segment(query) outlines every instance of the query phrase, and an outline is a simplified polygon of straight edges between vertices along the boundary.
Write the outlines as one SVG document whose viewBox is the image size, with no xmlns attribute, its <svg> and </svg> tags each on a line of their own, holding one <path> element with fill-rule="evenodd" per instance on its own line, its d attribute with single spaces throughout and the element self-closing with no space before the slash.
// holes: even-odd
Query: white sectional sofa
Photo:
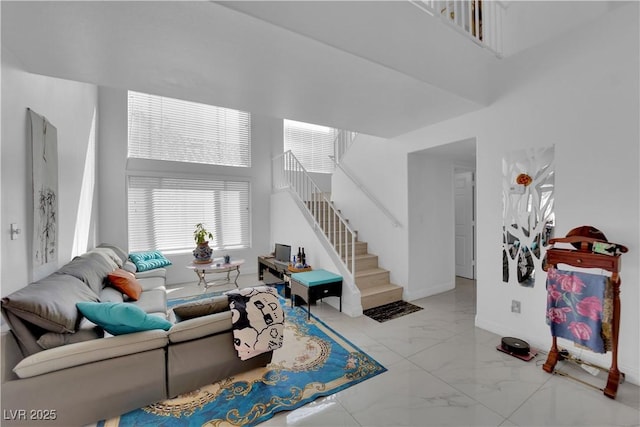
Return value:
<svg viewBox="0 0 640 427">
<path fill-rule="evenodd" d="M 266 353 L 246 361 L 241 361 L 233 345 L 231 316 L 225 296 L 211 299 L 212 313 L 177 322 L 172 310 L 167 311 L 165 283 L 166 269 L 160 268 L 134 274 L 143 291 L 137 301 L 132 301 L 109 285 L 108 274 L 114 269 L 123 267 L 133 270 L 125 252 L 115 246 L 105 245 L 76 258 L 55 273 L 2 298 L 2 313 L 12 330 L 2 335 L 2 425 L 49 425 L 80 426 L 116 416 L 134 409 L 187 392 L 237 373 L 268 364 L 273 353 Z M 133 304 L 151 316 L 156 316 L 171 323 L 164 329 L 153 329 L 113 336 L 85 318 L 75 305 L 79 301 Z"/>
</svg>

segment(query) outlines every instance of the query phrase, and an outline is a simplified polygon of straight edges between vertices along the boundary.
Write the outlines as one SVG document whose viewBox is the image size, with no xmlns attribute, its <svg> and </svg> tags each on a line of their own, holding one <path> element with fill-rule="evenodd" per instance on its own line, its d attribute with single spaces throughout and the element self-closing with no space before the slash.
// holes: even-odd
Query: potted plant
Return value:
<svg viewBox="0 0 640 427">
<path fill-rule="evenodd" d="M 193 254 L 195 258 L 195 263 L 207 263 L 211 262 L 212 250 L 209 246 L 209 242 L 208 239 L 213 239 L 213 234 L 206 229 L 203 223 L 199 223 L 195 225 L 194 235 L 194 239 L 198 246 L 193 250 Z"/>
</svg>

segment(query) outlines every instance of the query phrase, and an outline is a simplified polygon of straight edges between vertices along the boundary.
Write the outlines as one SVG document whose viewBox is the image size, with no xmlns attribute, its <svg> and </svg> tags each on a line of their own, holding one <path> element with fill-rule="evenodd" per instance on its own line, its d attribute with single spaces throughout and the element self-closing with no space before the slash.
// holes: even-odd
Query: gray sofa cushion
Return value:
<svg viewBox="0 0 640 427">
<path fill-rule="evenodd" d="M 139 299 L 136 301 L 131 301 L 131 303 L 136 305 L 146 312 L 149 313 L 154 313 L 158 312 L 165 313 L 166 318 L 166 293 L 164 288 L 152 289 L 154 290 L 145 291 L 141 294 Z"/>
<path fill-rule="evenodd" d="M 17 317 L 3 307 L 2 309 L 2 313 L 10 327 L 16 343 L 17 343 L 22 354 L 20 358 L 39 352 L 43 350 L 37 343 L 38 336 L 42 334 L 43 330 Z"/>
<path fill-rule="evenodd" d="M 99 301 L 104 302 L 124 302 L 124 295 L 118 290 L 111 287 L 104 287 L 99 295 Z"/>
<path fill-rule="evenodd" d="M 170 343 L 178 343 L 192 340 L 215 334 L 226 332 L 231 333 L 232 327 L 232 315 L 230 310 L 218 313 L 194 318 L 177 323 L 169 330 L 168 335 Z M 232 338 L 230 335 L 229 342 L 232 342 Z"/>
<path fill-rule="evenodd" d="M 61 273 L 72 276 L 84 282 L 94 293 L 98 294 L 101 290 L 103 281 L 106 276 L 101 276 L 95 269 L 90 261 L 80 257 L 75 257 L 75 258 L 58 270 Z"/>
<path fill-rule="evenodd" d="M 228 296 L 223 295 L 181 304 L 173 307 L 173 311 L 176 315 L 177 320 L 180 321 L 203 316 L 229 310 Z"/>
<path fill-rule="evenodd" d="M 98 244 L 98 248 L 106 248 L 112 250 L 121 260 L 122 266 L 128 258 L 128 254 L 126 251 L 119 247 L 119 246 L 107 243 L 103 243 L 99 245 Z"/>
<path fill-rule="evenodd" d="M 60 269 L 59 272 L 73 276 L 81 280 L 85 283 L 93 290 L 95 294 L 99 294 L 102 289 L 105 278 L 111 272 L 118 268 L 117 264 L 107 256 L 99 252 L 86 252 L 88 253 L 76 257 L 71 261 Z"/>
<path fill-rule="evenodd" d="M 166 272 L 167 272 L 166 268 L 156 268 L 158 269 L 149 270 L 141 272 L 135 270 L 135 274 L 136 278 L 140 279 L 149 278 L 159 278 L 166 279 Z"/>
<path fill-rule="evenodd" d="M 91 250 L 91 252 L 94 252 L 102 254 L 106 256 L 114 262 L 115 262 L 118 267 L 121 268 L 124 262 L 117 254 L 113 249 L 105 247 L 99 247 Z"/>
<path fill-rule="evenodd" d="M 151 290 L 158 289 L 165 290 L 165 283 L 166 281 L 164 277 L 149 277 L 141 276 L 137 272 L 136 277 L 142 288 L 143 292 Z"/>
<path fill-rule="evenodd" d="M 96 339 L 104 337 L 104 332 L 101 328 L 94 326 L 90 328 L 83 328 L 74 333 L 60 333 L 48 332 L 40 336 L 37 342 L 43 349 L 49 349 L 69 344 Z"/>
<path fill-rule="evenodd" d="M 135 265 L 131 260 L 127 259 L 124 263 L 122 268 L 127 271 L 129 271 L 133 273 L 137 273 L 137 269 Z"/>
<path fill-rule="evenodd" d="M 81 317 L 75 305 L 78 301 L 98 301 L 98 295 L 75 277 L 58 273 L 54 273 L 17 291 L 2 299 L 2 307 L 16 316 L 47 331 L 60 333 L 75 332 L 78 328 Z"/>
</svg>

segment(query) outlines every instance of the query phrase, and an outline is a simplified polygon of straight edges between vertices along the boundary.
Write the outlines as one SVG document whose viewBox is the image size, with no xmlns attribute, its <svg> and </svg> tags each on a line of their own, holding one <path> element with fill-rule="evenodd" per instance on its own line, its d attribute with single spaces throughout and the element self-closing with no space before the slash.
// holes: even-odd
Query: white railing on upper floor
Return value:
<svg viewBox="0 0 640 427">
<path fill-rule="evenodd" d="M 355 270 L 355 245 L 357 233 L 351 228 L 346 220 L 333 204 L 311 178 L 306 170 L 290 150 L 272 159 L 273 185 L 274 190 L 289 190 L 299 203 L 317 228 L 322 231 L 323 236 L 333 249 L 348 271 L 354 274 Z"/>
<path fill-rule="evenodd" d="M 471 39 L 476 43 L 488 49 L 498 56 L 502 56 L 503 49 L 502 36 L 502 24 L 505 11 L 504 5 L 499 1 L 465 0 L 408 0 L 413 4 L 433 16 L 442 20 Z"/>
</svg>

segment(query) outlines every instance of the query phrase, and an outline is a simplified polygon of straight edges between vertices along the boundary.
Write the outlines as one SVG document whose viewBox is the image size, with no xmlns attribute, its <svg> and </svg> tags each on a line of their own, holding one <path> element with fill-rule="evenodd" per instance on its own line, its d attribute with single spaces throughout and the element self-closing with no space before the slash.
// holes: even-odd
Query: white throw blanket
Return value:
<svg viewBox="0 0 640 427">
<path fill-rule="evenodd" d="M 257 287 L 234 290 L 226 292 L 232 314 L 234 345 L 241 359 L 246 360 L 260 354 L 280 348 L 283 344 L 284 324 L 284 312 L 281 306 L 276 289 L 268 286 Z"/>
</svg>

